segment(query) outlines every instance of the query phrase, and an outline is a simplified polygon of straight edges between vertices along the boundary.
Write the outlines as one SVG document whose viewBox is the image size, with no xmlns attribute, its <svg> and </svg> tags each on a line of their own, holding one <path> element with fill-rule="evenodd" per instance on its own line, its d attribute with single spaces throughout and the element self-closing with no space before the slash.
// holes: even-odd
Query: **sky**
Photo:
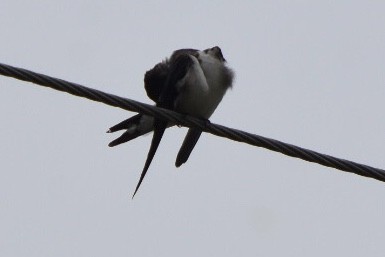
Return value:
<svg viewBox="0 0 385 257">
<path fill-rule="evenodd" d="M 134 114 L 123 110 L 0 75 L 0 256 L 72 256 L 187 256 L 382 256 L 385 251 L 385 186 L 383 182 L 296 159 L 264 149 L 206 134 L 201 137 L 187 163 L 178 169 L 173 165 L 187 129 L 175 127 L 167 130 L 145 179 L 135 198 L 131 199 L 145 161 L 151 138 L 151 134 L 115 148 L 106 145 L 118 135 L 105 133 L 110 126 Z M 211 118 L 213 122 L 378 168 L 385 169 L 385 1 L 379 1 L 189 1 L 139 1 L 4 1 L 0 2 L 0 62 L 52 76 L 150 104 L 143 87 L 143 74 L 178 48 L 204 49 L 218 45 L 236 75 L 235 83 Z"/>
</svg>

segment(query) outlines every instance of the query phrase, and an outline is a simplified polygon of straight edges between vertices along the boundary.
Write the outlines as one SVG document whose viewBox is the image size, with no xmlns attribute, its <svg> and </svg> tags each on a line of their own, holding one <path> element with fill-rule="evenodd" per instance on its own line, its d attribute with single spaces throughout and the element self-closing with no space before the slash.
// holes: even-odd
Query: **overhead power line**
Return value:
<svg viewBox="0 0 385 257">
<path fill-rule="evenodd" d="M 347 160 L 338 158 L 275 140 L 239 130 L 208 122 L 204 120 L 181 114 L 165 109 L 146 104 L 93 89 L 74 83 L 19 68 L 14 67 L 0 63 L 0 74 L 6 76 L 48 87 L 99 102 L 130 111 L 137 112 L 163 119 L 182 126 L 198 128 L 208 133 L 222 137 L 275 151 L 293 157 L 316 163 L 343 171 L 354 173 L 359 175 L 376 179 L 385 182 L 385 170 L 372 167 Z"/>
</svg>

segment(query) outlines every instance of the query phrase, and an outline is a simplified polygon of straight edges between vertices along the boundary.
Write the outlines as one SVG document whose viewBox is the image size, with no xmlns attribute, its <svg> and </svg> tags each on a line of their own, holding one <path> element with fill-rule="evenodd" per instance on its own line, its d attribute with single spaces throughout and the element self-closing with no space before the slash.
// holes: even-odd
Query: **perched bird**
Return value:
<svg viewBox="0 0 385 257">
<path fill-rule="evenodd" d="M 234 73 L 227 65 L 220 48 L 216 46 L 202 51 L 193 49 L 182 49 L 174 51 L 170 58 L 163 61 L 154 66 L 154 68 L 146 72 L 144 80 L 145 85 L 145 89 L 149 98 L 155 102 L 156 106 L 173 110 L 180 113 L 189 115 L 204 119 L 208 119 L 213 113 L 222 99 L 227 90 L 232 87 Z M 115 146 L 128 141 L 152 131 L 154 132 L 151 144 L 141 176 L 134 193 L 134 197 L 142 182 L 151 163 L 166 128 L 175 125 L 165 121 L 141 114 L 138 114 L 110 128 L 107 132 L 111 133 L 120 130 L 127 129 L 121 136 L 110 143 L 109 146 Z M 190 128 L 178 153 L 175 164 L 177 168 L 187 161 L 202 132 L 200 129 Z"/>
</svg>

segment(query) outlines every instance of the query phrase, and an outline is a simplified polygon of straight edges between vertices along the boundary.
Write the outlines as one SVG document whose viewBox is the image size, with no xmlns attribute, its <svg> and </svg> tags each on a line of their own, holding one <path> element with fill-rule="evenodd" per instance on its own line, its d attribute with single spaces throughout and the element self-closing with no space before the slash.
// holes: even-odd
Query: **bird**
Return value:
<svg viewBox="0 0 385 257">
<path fill-rule="evenodd" d="M 227 64 L 220 47 L 216 46 L 203 50 L 198 50 L 189 48 L 176 50 L 172 53 L 170 57 L 157 64 L 150 70 L 145 73 L 144 81 L 144 85 L 147 95 L 155 104 L 158 107 L 169 109 L 184 114 L 207 120 L 209 119 L 221 101 L 228 89 L 232 88 L 234 77 L 234 72 Z M 134 197 L 138 190 L 147 172 L 156 152 L 166 128 L 176 125 L 175 124 L 143 114 L 137 114 L 111 127 L 107 132 L 110 133 L 125 129 L 126 130 L 121 136 L 109 143 L 110 148 L 111 147 L 121 144 L 153 131 L 153 135 L 152 140 L 145 164 L 138 183 L 135 189 L 133 196 Z M 198 141 L 202 131 L 196 128 L 190 128 L 177 155 L 175 166 L 179 167 L 187 161 L 193 149 Z"/>
</svg>

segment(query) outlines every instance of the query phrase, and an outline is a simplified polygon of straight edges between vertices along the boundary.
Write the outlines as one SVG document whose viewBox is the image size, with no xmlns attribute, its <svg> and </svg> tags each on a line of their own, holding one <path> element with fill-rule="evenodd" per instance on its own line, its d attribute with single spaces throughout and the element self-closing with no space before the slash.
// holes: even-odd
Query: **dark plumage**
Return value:
<svg viewBox="0 0 385 257">
<path fill-rule="evenodd" d="M 150 70 L 146 72 L 144 79 L 144 87 L 149 98 L 155 102 L 158 107 L 164 108 L 205 119 L 209 118 L 217 107 L 228 88 L 231 88 L 233 79 L 233 72 L 225 65 L 226 61 L 220 48 L 218 46 L 201 51 L 193 49 L 182 49 L 174 51 L 170 58 L 156 65 Z M 113 132 L 124 129 L 126 130 L 121 136 L 110 143 L 109 146 L 114 146 L 126 142 L 153 130 L 154 132 L 151 144 L 143 170 L 136 188 L 134 194 L 135 195 L 143 180 L 151 163 L 166 128 L 173 125 L 163 120 L 140 114 L 138 114 L 110 128 L 109 132 Z M 187 161 L 202 132 L 200 129 L 189 129 L 185 139 L 178 153 L 175 164 L 178 167 Z"/>
</svg>

